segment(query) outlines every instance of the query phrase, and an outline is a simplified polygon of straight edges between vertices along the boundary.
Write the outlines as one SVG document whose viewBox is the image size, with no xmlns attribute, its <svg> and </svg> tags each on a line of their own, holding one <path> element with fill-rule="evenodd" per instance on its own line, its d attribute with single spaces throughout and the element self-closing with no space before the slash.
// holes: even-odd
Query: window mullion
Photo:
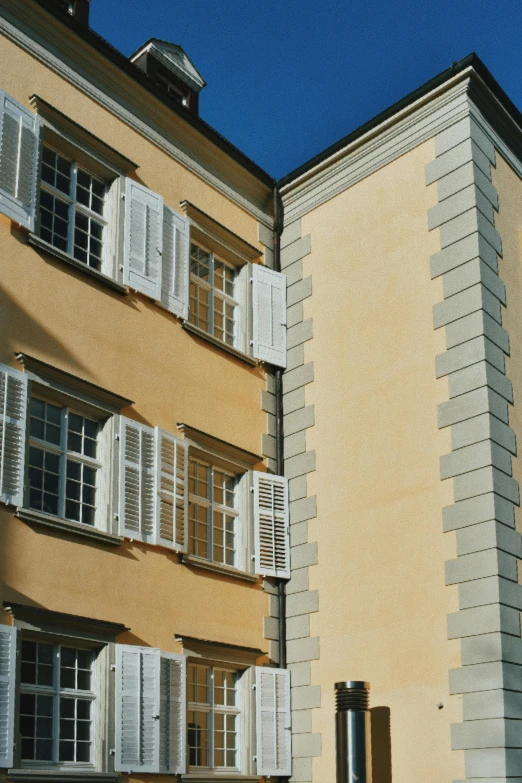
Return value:
<svg viewBox="0 0 522 783">
<path fill-rule="evenodd" d="M 53 707 L 53 759 L 54 763 L 59 763 L 59 709 L 60 705 L 59 688 L 60 664 L 60 647 L 56 647 L 55 651 L 54 660 L 55 661 L 53 682 L 54 684 Z"/>
<path fill-rule="evenodd" d="M 209 298 L 209 333 L 214 336 L 214 294 L 215 296 L 214 287 L 214 254 L 210 252 L 209 261 L 209 281 L 210 285 Z"/>
<path fill-rule="evenodd" d="M 215 769 L 214 742 L 214 667 L 209 668 L 210 686 L 209 690 L 210 694 L 209 703 L 210 701 L 209 722 L 208 738 L 210 767 Z"/>
<path fill-rule="evenodd" d="M 213 491 L 214 473 L 214 467 L 209 465 L 209 499 L 208 518 L 209 540 L 209 560 L 213 560 L 213 540 L 214 536 L 213 523 L 213 505 L 214 495 Z"/>
<path fill-rule="evenodd" d="M 65 518 L 65 507 L 66 485 L 67 459 L 67 445 L 68 423 L 68 409 L 63 407 L 61 416 L 62 420 L 62 425 L 61 442 L 62 454 L 60 460 L 59 489 L 59 509 L 61 518 Z"/>
</svg>

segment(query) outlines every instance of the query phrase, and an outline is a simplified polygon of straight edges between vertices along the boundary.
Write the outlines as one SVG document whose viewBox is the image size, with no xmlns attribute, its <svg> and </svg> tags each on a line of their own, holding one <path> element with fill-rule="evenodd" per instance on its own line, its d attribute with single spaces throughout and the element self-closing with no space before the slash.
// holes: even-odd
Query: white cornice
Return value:
<svg viewBox="0 0 522 783">
<path fill-rule="evenodd" d="M 264 210 L 226 181 L 211 160 L 205 161 L 188 146 L 193 139 L 195 146 L 209 143 L 202 135 L 167 108 L 163 103 L 128 75 L 105 58 L 100 57 L 86 41 L 71 33 L 57 20 L 35 4 L 26 0 L 0 0 L 0 32 L 12 41 L 113 114 L 200 178 L 269 228 L 273 228 L 273 220 Z M 256 181 L 259 202 L 262 192 L 268 187 Z M 238 180 L 251 176 L 246 170 Z M 181 141 L 182 136 L 186 136 L 187 144 Z M 226 156 L 220 149 L 216 154 Z M 232 161 L 232 165 L 241 166 Z"/>
<path fill-rule="evenodd" d="M 470 110 L 467 92 L 471 68 L 467 69 L 456 77 L 399 112 L 313 168 L 282 188 L 282 195 L 285 211 L 285 221 L 287 225 L 372 173 L 386 165 L 468 114 Z"/>
</svg>

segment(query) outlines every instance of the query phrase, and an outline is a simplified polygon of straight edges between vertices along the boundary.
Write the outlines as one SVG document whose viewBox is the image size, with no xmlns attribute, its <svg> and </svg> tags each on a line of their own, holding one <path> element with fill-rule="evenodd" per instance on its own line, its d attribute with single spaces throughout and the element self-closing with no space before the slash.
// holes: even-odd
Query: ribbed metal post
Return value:
<svg viewBox="0 0 522 783">
<path fill-rule="evenodd" d="M 371 760 L 371 734 L 369 700 L 369 683 L 361 681 L 346 681 L 335 683 L 336 701 L 336 755 L 337 783 L 371 783 L 372 779 Z"/>
</svg>

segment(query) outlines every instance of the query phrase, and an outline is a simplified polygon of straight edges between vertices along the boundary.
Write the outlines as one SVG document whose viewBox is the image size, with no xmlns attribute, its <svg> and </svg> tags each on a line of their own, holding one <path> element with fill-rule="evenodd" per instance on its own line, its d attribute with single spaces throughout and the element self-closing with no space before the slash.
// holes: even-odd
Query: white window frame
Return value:
<svg viewBox="0 0 522 783">
<path fill-rule="evenodd" d="M 99 531 L 103 533 L 117 534 L 113 510 L 117 505 L 117 491 L 114 480 L 116 455 L 115 436 L 120 416 L 96 405 L 95 400 L 86 403 L 85 408 L 66 392 L 57 394 L 51 384 L 46 388 L 36 380 L 29 379 L 27 396 L 28 402 L 25 441 L 25 470 L 24 503 L 20 513 L 61 524 L 65 529 L 69 528 L 79 532 Z M 71 454 L 71 459 L 97 468 L 96 506 L 95 523 L 92 525 L 69 519 L 63 514 L 56 515 L 30 507 L 29 464 L 31 446 L 63 456 L 60 471 L 61 480 L 59 488 L 59 509 L 65 509 L 65 478 L 67 457 Z M 30 435 L 31 401 L 33 397 L 62 408 L 61 421 L 61 444 L 58 446 L 36 438 Z M 97 421 L 99 425 L 96 460 L 67 450 L 67 422 L 64 411 Z"/>
<path fill-rule="evenodd" d="M 187 695 L 187 711 L 194 711 L 206 713 L 210 716 L 207 729 L 208 735 L 208 752 L 213 764 L 206 766 L 190 765 L 189 724 L 187 715 L 187 768 L 189 772 L 210 773 L 216 771 L 222 773 L 241 773 L 242 741 L 242 710 L 243 704 L 241 682 L 243 672 L 239 669 L 222 664 L 212 664 L 189 660 L 187 667 L 187 694 L 188 692 L 190 667 L 195 666 L 206 671 L 207 675 L 207 686 L 210 697 L 210 702 L 204 704 L 188 701 Z M 215 751 L 214 742 L 214 714 L 235 715 L 236 733 L 236 759 L 240 762 L 236 767 L 220 766 L 214 764 L 214 755 Z M 214 671 L 222 671 L 231 673 L 235 675 L 235 686 L 236 706 L 214 705 Z"/>
<path fill-rule="evenodd" d="M 110 188 L 100 177 L 91 172 L 50 145 L 43 142 L 41 150 L 42 155 L 39 175 L 38 210 L 38 229 L 41 236 L 42 225 L 40 220 L 41 192 L 43 191 L 68 205 L 68 221 L 67 248 L 65 252 L 79 262 L 99 272 L 103 271 L 106 252 L 108 233 L 108 223 L 106 215 L 108 211 L 108 195 Z M 100 258 L 100 270 L 77 258 L 74 254 L 75 242 L 76 214 L 78 213 L 100 224 L 103 230 L 102 249 L 102 254 Z M 70 189 L 68 195 L 42 179 L 43 155 L 44 149 L 48 149 L 70 165 Z M 103 210 L 101 214 L 80 203 L 76 198 L 78 170 L 93 178 L 104 186 L 103 205 Z"/>
<path fill-rule="evenodd" d="M 107 667 L 108 644 L 86 644 L 84 640 L 73 637 L 64 637 L 46 634 L 37 634 L 22 631 L 19 646 L 24 641 L 53 645 L 53 686 L 41 686 L 22 683 L 19 668 L 16 680 L 15 766 L 20 769 L 30 770 L 65 771 L 77 770 L 92 771 L 100 771 L 108 766 L 100 739 L 105 733 L 107 724 L 106 718 L 109 702 L 107 690 L 108 680 L 104 671 Z M 23 693 L 48 695 L 53 697 L 53 754 L 56 759 L 59 739 L 59 703 L 61 695 L 88 700 L 92 703 L 91 726 L 91 760 L 87 762 L 46 761 L 21 759 L 21 737 L 19 725 L 20 700 Z M 91 673 L 91 691 L 83 691 L 72 689 L 60 689 L 59 684 L 59 662 L 56 651 L 61 647 L 68 647 L 85 650 L 92 654 Z M 107 742 L 112 739 L 107 735 Z M 22 657 L 19 651 L 18 658 Z"/>
<path fill-rule="evenodd" d="M 109 278 L 122 285 L 123 281 L 123 211 L 120 206 L 125 189 L 125 178 L 121 172 L 113 168 L 75 140 L 65 140 L 62 146 L 60 140 L 54 129 L 48 129 L 44 118 L 41 127 L 36 199 L 35 234 L 40 242 L 45 243 L 51 252 L 67 257 L 80 269 L 85 268 L 91 273 Z M 104 225 L 101 268 L 98 270 L 86 263 L 75 258 L 73 250 L 74 240 L 74 211 L 75 207 L 83 214 L 96 220 Z M 67 252 L 41 238 L 40 215 L 40 193 L 42 189 L 59 199 L 69 204 L 68 245 Z M 74 173 L 71 177 L 71 188 L 69 196 L 42 180 L 43 147 L 48 148 L 70 162 Z M 104 210 L 101 216 L 78 203 L 75 198 L 76 176 L 78 168 L 105 184 Z"/>
<path fill-rule="evenodd" d="M 59 405 L 38 394 L 31 394 L 28 415 L 28 428 L 27 461 L 29 470 L 30 455 L 30 448 L 36 448 L 42 451 L 56 454 L 60 459 L 58 494 L 58 512 L 57 516 L 68 521 L 84 524 L 81 520 L 72 520 L 65 516 L 66 502 L 67 461 L 71 461 L 96 469 L 96 495 L 95 518 L 94 524 L 87 526 L 96 528 L 100 526 L 100 497 L 102 488 L 104 464 L 103 445 L 103 425 L 100 420 L 96 420 L 71 407 L 61 407 L 60 419 L 61 439 L 59 446 L 31 435 L 30 431 L 32 414 L 31 409 L 32 400 L 36 399 L 58 407 Z M 68 438 L 68 426 L 70 413 L 97 422 L 99 429 L 96 441 L 97 449 L 97 459 L 69 450 L 67 442 Z M 40 509 L 33 509 L 27 501 L 27 506 L 33 511 L 40 511 Z M 30 493 L 31 488 L 28 480 L 27 492 Z"/>
<path fill-rule="evenodd" d="M 189 505 L 188 524 L 189 528 L 188 535 L 188 543 L 189 553 L 196 557 L 203 557 L 190 551 L 193 538 L 191 533 L 190 504 L 207 509 L 207 516 L 208 536 L 207 543 L 210 557 L 206 558 L 209 562 L 228 567 L 238 569 L 238 562 L 240 558 L 241 531 L 239 501 L 241 476 L 218 466 L 210 460 L 206 461 L 195 457 L 191 457 L 189 452 L 189 468 L 188 479 L 190 483 L 190 465 L 195 463 L 209 469 L 209 487 L 210 499 L 189 492 L 188 497 Z M 215 560 L 214 555 L 214 510 L 225 515 L 234 517 L 234 561 L 233 565 Z M 214 471 L 218 471 L 224 475 L 233 478 L 235 482 L 234 491 L 234 506 L 230 507 L 214 501 Z M 226 545 L 225 547 L 226 527 L 224 527 L 223 549 L 225 555 Z"/>
<path fill-rule="evenodd" d="M 189 298 L 189 323 L 208 334 L 216 340 L 226 346 L 239 349 L 239 338 L 243 313 L 238 295 L 240 287 L 240 270 L 233 264 L 221 257 L 202 243 L 190 237 Z M 214 334 L 214 314 L 216 297 L 221 299 L 225 305 L 231 305 L 234 309 L 234 316 L 233 320 L 234 328 L 232 345 Z M 209 328 L 205 329 L 191 320 L 193 313 L 190 306 L 190 287 L 193 284 L 209 293 L 208 320 Z M 216 288 L 214 284 L 214 271 L 215 261 L 234 272 L 234 297 Z M 209 282 L 205 281 L 192 273 L 192 246 L 196 247 L 209 256 Z M 226 328 L 223 333 L 226 334 Z"/>
</svg>

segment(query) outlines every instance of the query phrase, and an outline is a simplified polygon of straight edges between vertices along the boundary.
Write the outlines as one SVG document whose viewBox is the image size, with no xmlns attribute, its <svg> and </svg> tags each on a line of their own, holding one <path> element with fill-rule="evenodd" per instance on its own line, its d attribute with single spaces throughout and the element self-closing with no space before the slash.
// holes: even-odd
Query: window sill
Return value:
<svg viewBox="0 0 522 783">
<path fill-rule="evenodd" d="M 84 780 L 92 782 L 99 781 L 99 783 L 112 783 L 120 779 L 120 774 L 115 772 L 97 772 L 93 770 L 83 769 L 74 770 L 40 769 L 35 768 L 33 769 L 25 768 L 27 769 L 8 769 L 7 776 L 9 780 L 18 781 L 24 781 L 27 783 L 39 783 L 43 780 L 52 781 L 56 781 L 60 783 L 70 783 Z"/>
<path fill-rule="evenodd" d="M 75 259 L 74 257 L 55 247 L 34 234 L 30 233 L 28 238 L 29 244 L 54 256 L 69 265 L 117 291 L 122 294 L 128 294 L 128 288 L 102 273 Z"/>
<path fill-rule="evenodd" d="M 228 345 L 202 330 L 185 320 L 182 325 L 185 330 L 221 349 L 238 359 L 252 366 L 257 366 L 258 362 L 257 360 L 233 347 Z"/>
<path fill-rule="evenodd" d="M 180 554 L 180 561 L 186 565 L 195 567 L 229 576 L 246 581 L 253 582 L 258 582 L 258 576 L 224 565 L 216 563 L 188 554 Z"/>
<path fill-rule="evenodd" d="M 16 513 L 17 517 L 24 521 L 38 524 L 54 528 L 63 532 L 75 534 L 94 539 L 100 542 L 115 545 L 120 545 L 124 539 L 119 536 L 85 525 L 29 509 L 19 508 Z"/>
</svg>

